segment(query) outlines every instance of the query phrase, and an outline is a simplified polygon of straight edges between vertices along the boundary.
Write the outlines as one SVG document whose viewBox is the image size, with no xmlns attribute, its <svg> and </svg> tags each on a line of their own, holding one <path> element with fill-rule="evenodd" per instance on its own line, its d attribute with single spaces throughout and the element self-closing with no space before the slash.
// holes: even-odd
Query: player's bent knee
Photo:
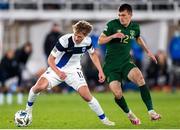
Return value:
<svg viewBox="0 0 180 130">
<path fill-rule="evenodd" d="M 117 99 L 121 99 L 123 95 L 115 95 L 116 100 Z"/>
<path fill-rule="evenodd" d="M 82 98 L 87 102 L 91 101 L 92 100 L 92 96 L 90 95 L 81 95 Z"/>
<path fill-rule="evenodd" d="M 82 96 L 82 97 L 86 102 L 90 102 L 92 99 L 92 97 L 90 97 Z"/>
<path fill-rule="evenodd" d="M 83 99 L 88 102 L 92 100 L 92 96 L 87 86 L 81 86 L 78 90 L 78 92 Z"/>
<path fill-rule="evenodd" d="M 145 81 L 143 77 L 142 77 L 137 81 L 137 85 L 140 86 L 144 85 L 145 83 Z"/>
<path fill-rule="evenodd" d="M 42 90 L 43 89 L 38 86 L 33 86 L 32 88 L 34 93 L 38 93 L 42 91 Z"/>
<path fill-rule="evenodd" d="M 118 92 L 113 92 L 116 99 L 120 99 L 123 95 L 121 91 L 116 91 Z"/>
<path fill-rule="evenodd" d="M 83 99 L 87 102 L 91 101 L 93 97 L 92 96 L 92 95 L 88 93 L 84 94 L 86 93 L 82 94 L 80 94 Z"/>
<path fill-rule="evenodd" d="M 46 89 L 47 89 L 48 85 L 47 83 L 39 83 L 34 86 L 33 87 L 34 92 L 37 93 L 38 93 Z"/>
<path fill-rule="evenodd" d="M 38 82 L 36 85 L 41 89 L 43 90 L 47 88 L 49 84 L 49 83 L 47 79 L 42 77 Z"/>
</svg>

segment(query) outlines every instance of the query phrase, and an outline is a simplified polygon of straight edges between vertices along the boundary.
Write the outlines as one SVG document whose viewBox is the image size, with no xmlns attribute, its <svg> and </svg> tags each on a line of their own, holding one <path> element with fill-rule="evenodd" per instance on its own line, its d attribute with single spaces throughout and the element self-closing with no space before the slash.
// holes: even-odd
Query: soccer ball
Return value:
<svg viewBox="0 0 180 130">
<path fill-rule="evenodd" d="M 16 112 L 15 115 L 14 119 L 15 123 L 15 125 L 19 127 L 28 126 L 31 122 L 30 116 L 27 112 L 23 110 L 20 110 Z"/>
</svg>

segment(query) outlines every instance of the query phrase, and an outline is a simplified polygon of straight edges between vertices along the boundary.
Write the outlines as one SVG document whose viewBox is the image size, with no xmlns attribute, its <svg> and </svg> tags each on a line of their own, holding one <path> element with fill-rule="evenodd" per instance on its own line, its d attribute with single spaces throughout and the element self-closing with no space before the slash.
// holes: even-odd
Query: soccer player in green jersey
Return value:
<svg viewBox="0 0 180 130">
<path fill-rule="evenodd" d="M 121 86 L 122 80 L 129 80 L 133 82 L 139 86 L 142 99 L 146 106 L 151 119 L 152 120 L 157 120 L 161 118 L 160 114 L 159 114 L 154 111 L 152 102 L 149 90 L 146 84 L 143 76 L 140 70 L 136 66 L 130 56 L 131 42 L 132 39 L 136 39 L 137 43 L 141 46 L 150 58 L 156 63 L 157 63 L 157 61 L 155 57 L 152 53 L 147 47 L 143 39 L 141 38 L 140 33 L 140 29 L 138 24 L 131 21 L 132 15 L 132 7 L 128 4 L 124 4 L 119 7 L 119 14 L 118 12 L 119 19 L 115 19 L 108 22 L 103 32 L 99 38 L 99 44 L 106 44 L 107 51 L 106 54 L 104 66 L 104 72 L 106 76 L 107 80 L 110 89 L 113 93 L 115 97 L 115 101 L 118 105 L 127 115 L 132 124 L 136 125 L 141 124 L 141 122 L 129 108 L 123 96 Z"/>
</svg>

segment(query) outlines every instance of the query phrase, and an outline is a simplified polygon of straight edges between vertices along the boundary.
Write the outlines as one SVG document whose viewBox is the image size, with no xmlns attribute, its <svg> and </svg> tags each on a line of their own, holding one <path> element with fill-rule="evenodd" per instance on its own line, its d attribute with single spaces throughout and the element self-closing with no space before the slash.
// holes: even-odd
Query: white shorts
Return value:
<svg viewBox="0 0 180 130">
<path fill-rule="evenodd" d="M 65 72 L 65 73 L 67 77 L 66 76 L 65 80 L 61 80 L 57 74 L 49 67 L 46 71 L 46 72 L 43 73 L 41 77 L 43 77 L 47 79 L 49 83 L 48 89 L 50 89 L 58 85 L 63 82 L 65 82 L 70 86 L 77 91 L 80 87 L 86 85 L 87 87 L 87 84 L 83 74 L 82 70 L 78 68 L 73 70 L 74 71 L 69 72 Z"/>
</svg>

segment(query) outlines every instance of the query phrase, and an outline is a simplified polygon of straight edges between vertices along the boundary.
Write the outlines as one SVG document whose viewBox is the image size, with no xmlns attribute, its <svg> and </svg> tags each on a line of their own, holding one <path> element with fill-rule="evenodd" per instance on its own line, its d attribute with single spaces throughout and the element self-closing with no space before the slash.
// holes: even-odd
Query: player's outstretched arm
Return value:
<svg viewBox="0 0 180 130">
<path fill-rule="evenodd" d="M 149 48 L 148 50 L 147 44 L 146 46 L 144 39 L 143 41 L 142 37 L 138 37 L 137 40 L 137 42 L 143 49 L 152 60 L 157 64 L 157 60 L 153 54 L 150 50 Z"/>
<path fill-rule="evenodd" d="M 112 40 L 114 38 L 111 36 L 106 36 L 106 35 L 102 33 L 99 37 L 98 42 L 98 44 L 105 44 Z"/>
<path fill-rule="evenodd" d="M 125 36 L 123 33 L 119 32 L 112 35 L 108 36 L 107 36 L 103 33 L 101 34 L 98 40 L 98 42 L 101 46 L 101 44 L 105 44 L 112 40 L 112 39 L 117 38 L 124 38 Z"/>
<path fill-rule="evenodd" d="M 104 82 L 105 78 L 105 76 L 101 66 L 99 58 L 96 51 L 93 52 L 95 53 L 90 54 L 90 57 L 92 61 L 98 70 L 99 72 L 98 78 L 99 76 L 99 82 L 102 82 L 100 83 Z"/>
</svg>

